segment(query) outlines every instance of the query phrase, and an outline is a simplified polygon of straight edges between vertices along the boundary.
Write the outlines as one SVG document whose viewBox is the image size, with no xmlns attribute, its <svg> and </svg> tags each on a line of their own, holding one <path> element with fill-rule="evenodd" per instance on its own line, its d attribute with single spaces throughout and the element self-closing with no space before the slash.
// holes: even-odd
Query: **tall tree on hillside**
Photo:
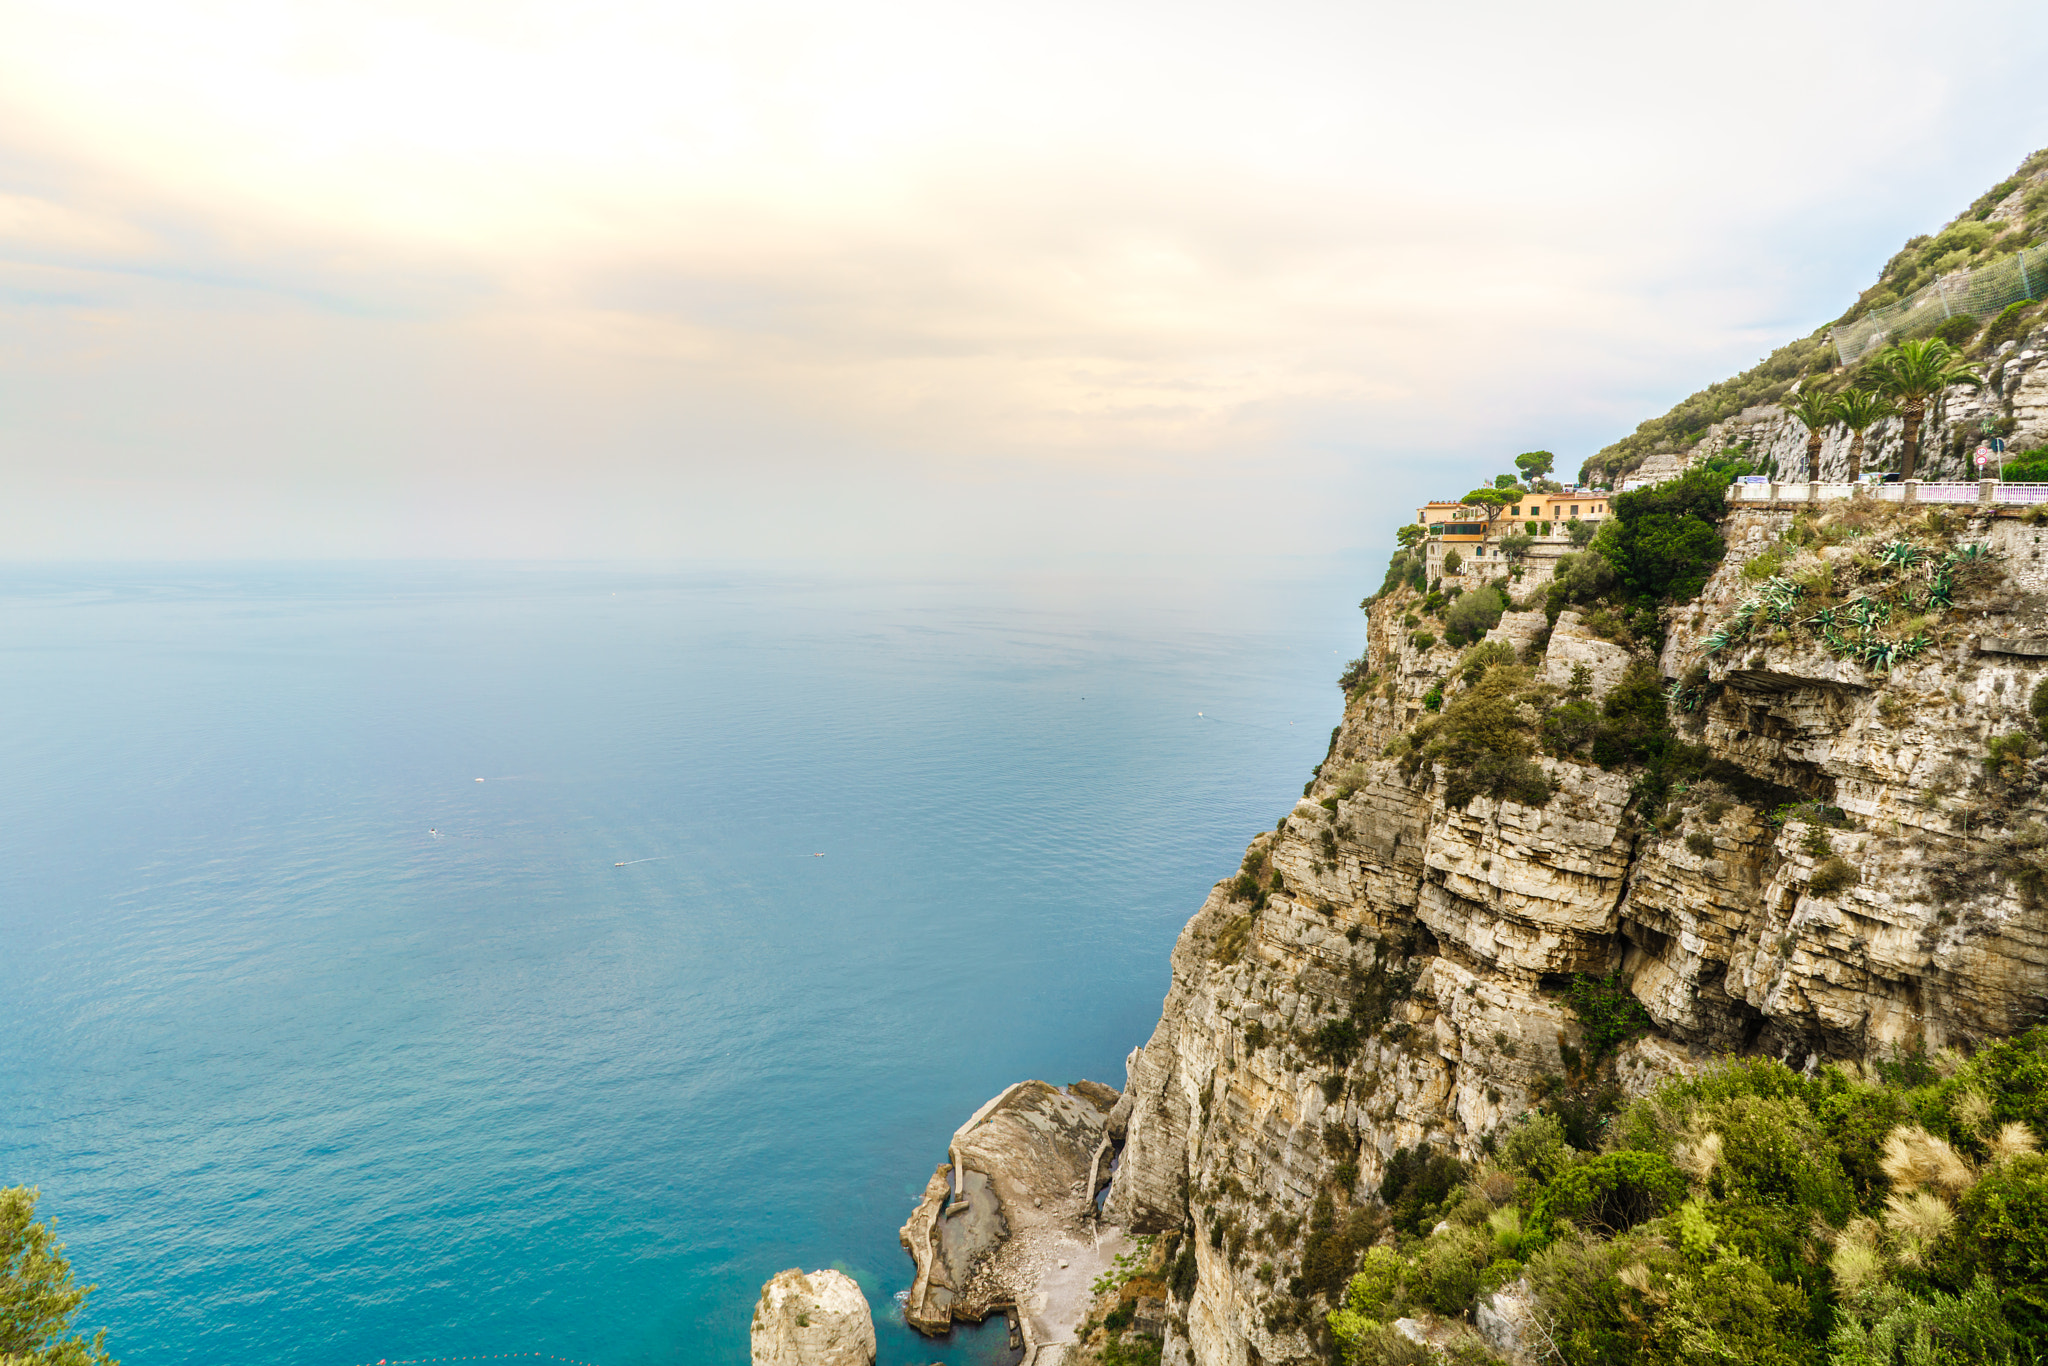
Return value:
<svg viewBox="0 0 2048 1366">
<path fill-rule="evenodd" d="M 1524 453 L 1515 457 L 1513 464 L 1521 471 L 1523 479 L 1533 484 L 1549 475 L 1555 464 L 1555 456 L 1549 451 L 1534 451 Z"/>
<path fill-rule="evenodd" d="M 1852 438 L 1848 461 L 1848 481 L 1854 483 L 1860 479 L 1866 432 L 1871 427 L 1896 415 L 1899 409 L 1887 396 L 1867 390 L 1852 388 L 1833 399 L 1832 421 L 1850 431 Z"/>
<path fill-rule="evenodd" d="M 90 1340 L 73 1331 L 73 1323 L 92 1287 L 75 1285 L 61 1244 L 56 1243 L 52 1224 L 37 1223 L 33 1216 L 38 1193 L 34 1188 L 0 1188 L 0 1361 L 28 1366 L 117 1366 L 104 1350 L 104 1330 Z"/>
<path fill-rule="evenodd" d="M 1819 479 L 1818 459 L 1827 429 L 1835 423 L 1835 406 L 1832 398 L 1817 390 L 1807 390 L 1784 401 L 1783 406 L 1786 412 L 1805 427 L 1808 433 L 1806 457 L 1807 480 Z"/>
<path fill-rule="evenodd" d="M 1914 478 L 1917 468 L 1922 423 L 1931 403 L 1937 406 L 1948 388 L 1960 385 L 1980 388 L 1984 379 L 1953 345 L 1936 337 L 1902 342 L 1886 350 L 1871 363 L 1867 386 L 1898 403 L 1904 424 L 1901 478 Z"/>
</svg>

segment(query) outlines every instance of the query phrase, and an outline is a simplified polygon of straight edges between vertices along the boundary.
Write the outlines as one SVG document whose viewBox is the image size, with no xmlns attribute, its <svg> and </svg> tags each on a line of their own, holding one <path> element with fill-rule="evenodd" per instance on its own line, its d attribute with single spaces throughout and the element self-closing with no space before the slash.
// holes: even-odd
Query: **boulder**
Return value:
<svg viewBox="0 0 2048 1366">
<path fill-rule="evenodd" d="M 869 1306 L 859 1286 L 849 1277 L 833 1269 L 804 1273 L 794 1268 L 779 1273 L 764 1285 L 751 1324 L 751 1366 L 872 1366 L 877 1354 L 877 1341 Z"/>
</svg>

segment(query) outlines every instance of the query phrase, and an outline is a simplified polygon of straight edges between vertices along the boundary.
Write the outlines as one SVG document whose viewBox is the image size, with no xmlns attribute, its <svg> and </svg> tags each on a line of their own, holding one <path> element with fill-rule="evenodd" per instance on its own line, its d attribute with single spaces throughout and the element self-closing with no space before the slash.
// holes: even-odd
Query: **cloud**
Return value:
<svg viewBox="0 0 2048 1366">
<path fill-rule="evenodd" d="M 1401 503 L 1488 472 L 1504 453 L 1544 444 L 1573 459 L 1838 310 L 1909 230 L 1925 230 L 2032 148 L 1983 145 L 1978 90 L 2039 60 L 2048 37 L 2030 6 L 1964 6 L 1950 22 L 2002 35 L 1951 59 L 1894 38 L 1921 21 L 1902 6 L 1555 7 L 898 5 L 243 4 L 0 4 L 0 355 L 7 362 L 4 471 L 19 494 L 1 524 L 17 554 L 357 554 L 992 553 L 1045 545 L 1271 549 L 1384 539 Z"/>
</svg>

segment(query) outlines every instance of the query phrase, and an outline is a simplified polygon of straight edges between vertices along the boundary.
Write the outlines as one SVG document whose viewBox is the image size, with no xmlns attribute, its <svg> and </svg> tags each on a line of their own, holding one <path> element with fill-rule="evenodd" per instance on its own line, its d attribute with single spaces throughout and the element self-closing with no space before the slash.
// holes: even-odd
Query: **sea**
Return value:
<svg viewBox="0 0 2048 1366">
<path fill-rule="evenodd" d="M 1008 1361 L 1001 1321 L 932 1341 L 903 1325 L 899 1299 L 914 1271 L 896 1236 L 957 1125 L 1013 1080 L 1124 1082 L 1124 1058 L 1154 1027 L 1176 934 L 1254 834 L 1290 810 L 1341 712 L 1336 676 L 1363 643 L 1364 562 L 1334 559 L 933 570 L 589 565 L 14 565 L 0 568 L 0 1185 L 35 1185 L 90 1299 L 81 1319 L 126 1366 L 340 1366 L 516 1358 L 614 1365 L 744 1362 L 758 1288 L 779 1269 L 839 1267 L 874 1306 L 882 1366 Z"/>
</svg>

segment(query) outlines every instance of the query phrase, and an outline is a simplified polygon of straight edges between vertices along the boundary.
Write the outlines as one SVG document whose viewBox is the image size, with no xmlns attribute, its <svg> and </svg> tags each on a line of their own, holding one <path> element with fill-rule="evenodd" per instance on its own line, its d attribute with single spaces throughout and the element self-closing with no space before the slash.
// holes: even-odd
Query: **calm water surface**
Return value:
<svg viewBox="0 0 2048 1366">
<path fill-rule="evenodd" d="M 0 1184 L 40 1184 L 82 1278 L 101 1283 L 88 1317 L 127 1366 L 358 1366 L 384 1359 L 542 1351 L 606 1365 L 742 1361 L 759 1283 L 784 1266 L 841 1266 L 876 1305 L 883 1365 L 995 1360 L 999 1331 L 928 1343 L 902 1327 L 894 1299 L 912 1273 L 895 1235 L 957 1123 L 1010 1080 L 1123 1080 L 1122 1059 L 1156 1020 L 1173 935 L 1249 838 L 1289 807 L 1339 712 L 1334 676 L 1362 639 L 1359 570 L 1326 563 L 1230 575 L 1008 576 L 975 583 L 581 569 L 8 569 L 0 572 Z"/>
</svg>

